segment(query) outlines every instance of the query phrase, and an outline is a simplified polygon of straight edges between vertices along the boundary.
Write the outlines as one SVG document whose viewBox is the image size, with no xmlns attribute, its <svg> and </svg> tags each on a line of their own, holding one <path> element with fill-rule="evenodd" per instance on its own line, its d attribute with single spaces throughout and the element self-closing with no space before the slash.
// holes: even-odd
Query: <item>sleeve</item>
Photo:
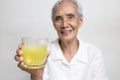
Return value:
<svg viewBox="0 0 120 80">
<path fill-rule="evenodd" d="M 95 54 L 93 58 L 93 61 L 92 70 L 93 68 L 92 73 L 92 80 L 107 80 L 105 69 L 104 64 L 103 57 L 101 51 L 98 49 L 96 49 L 95 52 Z"/>
</svg>

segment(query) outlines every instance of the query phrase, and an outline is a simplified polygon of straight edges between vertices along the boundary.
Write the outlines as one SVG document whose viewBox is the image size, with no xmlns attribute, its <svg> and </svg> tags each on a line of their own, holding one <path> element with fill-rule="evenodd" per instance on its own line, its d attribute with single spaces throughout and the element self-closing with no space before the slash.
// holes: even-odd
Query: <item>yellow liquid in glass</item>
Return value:
<svg viewBox="0 0 120 80">
<path fill-rule="evenodd" d="M 33 69 L 42 68 L 43 67 L 46 60 L 47 54 L 47 46 L 45 45 L 41 45 L 43 46 L 39 45 L 35 46 L 37 45 L 23 45 L 22 50 L 23 64 L 24 67 Z"/>
</svg>

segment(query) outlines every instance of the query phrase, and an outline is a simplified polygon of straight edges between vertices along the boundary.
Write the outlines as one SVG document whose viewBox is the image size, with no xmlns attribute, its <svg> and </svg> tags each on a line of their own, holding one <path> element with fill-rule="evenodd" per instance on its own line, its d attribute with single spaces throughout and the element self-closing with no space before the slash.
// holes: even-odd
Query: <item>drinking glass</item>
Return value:
<svg viewBox="0 0 120 80">
<path fill-rule="evenodd" d="M 48 39 L 46 38 L 35 38 L 25 37 L 23 38 L 22 39 L 22 45 L 23 43 L 22 50 L 23 64 L 23 65 L 25 68 L 34 69 L 36 69 L 44 67 L 46 61 L 47 55 L 47 49 L 48 45 L 47 47 Z"/>
</svg>

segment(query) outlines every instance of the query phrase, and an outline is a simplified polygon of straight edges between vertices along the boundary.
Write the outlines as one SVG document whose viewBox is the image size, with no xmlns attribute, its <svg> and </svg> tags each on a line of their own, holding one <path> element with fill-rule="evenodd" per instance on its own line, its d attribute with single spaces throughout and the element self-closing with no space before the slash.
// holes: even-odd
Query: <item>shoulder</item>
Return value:
<svg viewBox="0 0 120 80">
<path fill-rule="evenodd" d="M 81 40 L 80 43 L 83 47 L 87 48 L 87 50 L 91 50 L 96 51 L 94 50 L 101 51 L 99 50 L 101 49 L 96 46 L 90 43 L 88 43 L 84 41 Z"/>
<path fill-rule="evenodd" d="M 87 53 L 88 57 L 94 58 L 92 57 L 102 56 L 102 54 L 101 49 L 94 45 L 93 44 L 82 41 L 81 40 L 81 44 L 85 49 Z"/>
</svg>

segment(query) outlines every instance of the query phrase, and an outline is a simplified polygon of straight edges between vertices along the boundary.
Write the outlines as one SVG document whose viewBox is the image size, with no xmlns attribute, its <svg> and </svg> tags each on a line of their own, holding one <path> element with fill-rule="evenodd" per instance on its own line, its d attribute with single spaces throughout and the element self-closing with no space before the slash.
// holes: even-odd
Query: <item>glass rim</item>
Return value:
<svg viewBox="0 0 120 80">
<path fill-rule="evenodd" d="M 21 37 L 22 40 L 26 39 L 37 40 L 48 40 L 48 38 L 46 37 Z"/>
<path fill-rule="evenodd" d="M 37 44 L 35 43 L 39 44 L 37 43 L 42 44 L 48 44 L 49 41 L 48 38 L 42 37 L 36 37 L 38 38 L 30 37 L 23 37 L 21 38 L 22 44 L 30 44 L 28 43 L 35 44 L 33 43 Z"/>
</svg>

